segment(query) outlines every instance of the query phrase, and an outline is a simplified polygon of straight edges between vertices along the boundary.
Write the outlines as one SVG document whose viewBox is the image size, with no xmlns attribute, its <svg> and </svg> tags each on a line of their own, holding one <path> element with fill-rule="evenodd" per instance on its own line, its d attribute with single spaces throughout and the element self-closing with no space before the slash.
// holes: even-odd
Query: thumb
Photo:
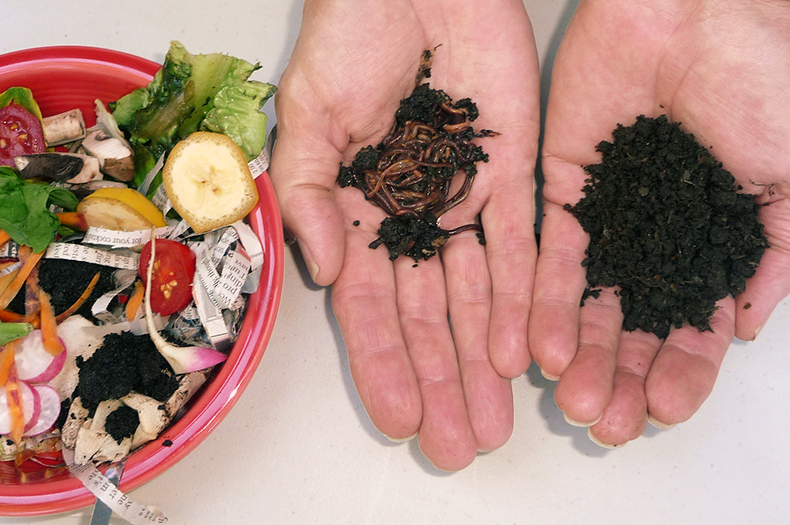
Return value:
<svg viewBox="0 0 790 525">
<path fill-rule="evenodd" d="M 338 276 L 343 263 L 345 238 L 342 216 L 334 197 L 333 191 L 340 161 L 340 153 L 328 144 L 311 147 L 308 141 L 294 136 L 287 126 L 280 127 L 278 122 L 278 139 L 274 150 L 270 167 L 270 174 L 276 193 L 285 229 L 296 238 L 308 270 L 314 282 L 322 287 L 332 284 Z"/>
<path fill-rule="evenodd" d="M 736 337 L 745 341 L 754 340 L 771 315 L 776 306 L 790 293 L 790 228 L 790 201 L 783 199 L 763 208 L 760 212 L 760 218 L 764 225 L 764 231 L 769 243 L 769 247 L 764 254 L 754 276 L 748 280 L 745 291 L 738 295 L 736 305 Z"/>
</svg>

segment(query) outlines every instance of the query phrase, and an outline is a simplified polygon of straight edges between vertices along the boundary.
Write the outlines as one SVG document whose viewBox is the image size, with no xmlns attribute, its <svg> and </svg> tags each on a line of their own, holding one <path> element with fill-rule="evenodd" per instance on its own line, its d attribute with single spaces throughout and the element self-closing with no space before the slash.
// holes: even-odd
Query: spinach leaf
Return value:
<svg viewBox="0 0 790 525">
<path fill-rule="evenodd" d="M 29 246 L 37 253 L 45 249 L 54 239 L 60 223 L 56 215 L 47 209 L 51 203 L 66 209 L 72 210 L 77 207 L 78 200 L 70 191 L 60 188 L 55 188 L 44 183 L 22 181 L 10 168 L 0 167 L 0 229 L 4 230 L 15 242 Z"/>
</svg>

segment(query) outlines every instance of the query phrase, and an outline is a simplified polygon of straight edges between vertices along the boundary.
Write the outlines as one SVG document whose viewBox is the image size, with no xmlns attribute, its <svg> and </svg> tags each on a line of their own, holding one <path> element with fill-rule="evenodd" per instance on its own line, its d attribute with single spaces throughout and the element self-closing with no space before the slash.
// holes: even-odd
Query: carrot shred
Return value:
<svg viewBox="0 0 790 525">
<path fill-rule="evenodd" d="M 7 310 L 0 310 L 0 322 L 8 322 L 27 323 L 32 325 L 34 329 L 38 329 L 40 326 L 40 308 L 36 307 L 35 311 L 23 315 Z"/>
<path fill-rule="evenodd" d="M 11 302 L 22 287 L 27 278 L 44 254 L 44 250 L 34 254 L 29 247 L 22 245 L 19 251 L 20 260 L 24 260 L 22 266 L 13 280 L 0 296 L 0 309 L 5 309 Z"/>
<path fill-rule="evenodd" d="M 81 307 L 90 296 L 95 288 L 100 277 L 100 272 L 97 272 L 79 298 L 68 308 L 55 317 L 55 322 L 59 324 L 69 317 Z"/>
<path fill-rule="evenodd" d="M 31 270 L 26 279 L 25 296 L 25 315 L 19 321 L 26 322 L 32 325 L 36 329 L 40 329 L 40 309 L 41 307 L 39 297 L 39 282 L 38 278 L 39 270 L 39 266 L 35 265 Z"/>
<path fill-rule="evenodd" d="M 142 282 L 138 280 L 135 284 L 135 288 L 133 293 L 128 299 L 125 310 L 126 316 L 129 321 L 135 320 L 144 300 L 145 292 L 145 288 Z"/>
<path fill-rule="evenodd" d="M 13 270 L 9 271 L 0 277 L 0 295 L 7 289 L 9 285 L 14 279 L 18 272 L 18 268 Z M 1 263 L 0 266 L 3 270 L 7 270 L 11 265 L 16 264 L 16 262 L 10 263 Z"/>
<path fill-rule="evenodd" d="M 26 310 L 30 313 L 34 312 L 38 310 L 39 327 L 41 331 L 42 340 L 42 344 L 45 350 L 52 355 L 59 355 L 65 348 L 59 338 L 57 332 L 57 325 L 49 294 L 40 288 L 38 278 L 38 267 L 34 267 L 29 274 L 27 279 L 26 300 Z"/>
<path fill-rule="evenodd" d="M 39 288 L 38 292 L 39 296 L 40 310 L 40 326 L 42 338 L 42 342 L 45 350 L 52 355 L 58 355 L 63 352 L 65 348 L 60 339 L 57 333 L 57 324 L 55 315 L 51 303 L 49 295 L 44 291 Z"/>
<path fill-rule="evenodd" d="M 27 277 L 25 289 L 25 297 L 24 304 L 26 315 L 40 311 L 39 286 L 39 267 L 37 264 L 31 271 Z"/>
<path fill-rule="evenodd" d="M 0 352 L 0 388 L 9 380 L 11 369 L 15 362 L 15 358 L 14 341 L 6 344 Z"/>
<path fill-rule="evenodd" d="M 10 240 L 10 236 L 4 230 L 0 229 L 0 247 L 2 247 Z"/>
<path fill-rule="evenodd" d="M 19 320 L 21 322 L 25 322 L 32 325 L 34 329 L 40 328 L 40 304 L 35 310 L 27 314 Z"/>
<path fill-rule="evenodd" d="M 2 309 L 4 310 L 0 310 L 0 322 L 20 322 L 23 316 L 19 314 L 6 309 Z"/>
<path fill-rule="evenodd" d="M 15 444 L 19 444 L 24 433 L 25 421 L 24 413 L 21 402 L 21 397 L 15 364 L 12 364 L 9 372 L 9 376 L 4 384 L 6 391 L 6 396 L 11 424 L 11 431 L 9 435 Z"/>
</svg>

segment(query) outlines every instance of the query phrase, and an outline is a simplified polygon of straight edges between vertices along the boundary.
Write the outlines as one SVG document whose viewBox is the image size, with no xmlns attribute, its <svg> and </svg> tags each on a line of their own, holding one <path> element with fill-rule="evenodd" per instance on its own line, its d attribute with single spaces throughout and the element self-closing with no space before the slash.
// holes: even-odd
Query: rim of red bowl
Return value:
<svg viewBox="0 0 790 525">
<path fill-rule="evenodd" d="M 258 204 L 249 217 L 249 224 L 262 241 L 264 258 L 259 289 L 250 297 L 247 314 L 238 339 L 226 362 L 192 402 L 188 411 L 158 438 L 135 451 L 127 461 L 120 487 L 124 491 L 129 491 L 149 481 L 169 468 L 188 454 L 209 434 L 230 411 L 250 381 L 262 357 L 272 332 L 281 296 L 283 277 L 283 232 L 279 209 L 268 173 L 264 173 L 256 179 L 260 197 Z M 113 96 L 118 98 L 135 87 L 145 85 L 160 68 L 160 64 L 137 56 L 109 49 L 83 46 L 55 46 L 25 49 L 0 55 L 0 92 L 31 76 L 49 84 L 43 77 L 50 74 L 54 82 L 58 75 L 86 74 L 107 79 L 119 90 Z M 77 478 L 61 476 L 43 482 L 26 484 L 0 484 L 0 515 L 13 516 L 41 515 L 70 511 L 92 504 L 96 499 Z M 50 109 L 47 96 L 38 100 L 44 114 L 66 111 L 71 107 L 59 107 L 67 100 L 52 100 Z M 92 125 L 93 104 L 91 99 L 80 102 L 88 125 Z M 36 98 L 36 89 L 42 87 L 34 83 L 30 86 Z"/>
</svg>

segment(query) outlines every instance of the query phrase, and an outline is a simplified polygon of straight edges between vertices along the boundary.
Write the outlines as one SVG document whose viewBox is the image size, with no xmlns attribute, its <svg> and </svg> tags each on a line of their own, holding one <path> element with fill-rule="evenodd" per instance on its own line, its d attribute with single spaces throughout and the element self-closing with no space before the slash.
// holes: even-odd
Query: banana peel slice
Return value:
<svg viewBox="0 0 790 525">
<path fill-rule="evenodd" d="M 196 233 L 202 233 L 232 224 L 244 218 L 257 204 L 259 197 L 254 179 L 242 150 L 229 136 L 220 133 L 199 131 L 178 142 L 169 155 L 163 170 L 163 183 L 172 206 Z"/>
</svg>

